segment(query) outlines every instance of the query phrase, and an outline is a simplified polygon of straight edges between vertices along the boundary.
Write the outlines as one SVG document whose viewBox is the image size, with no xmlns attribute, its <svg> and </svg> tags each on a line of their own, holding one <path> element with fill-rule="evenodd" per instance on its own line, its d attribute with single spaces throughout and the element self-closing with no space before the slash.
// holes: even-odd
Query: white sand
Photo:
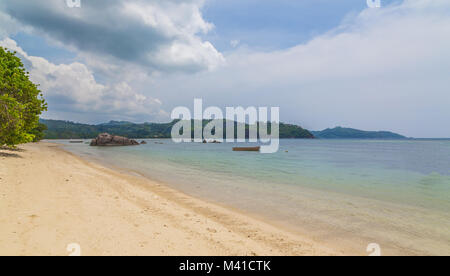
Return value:
<svg viewBox="0 0 450 276">
<path fill-rule="evenodd" d="M 0 150 L 0 255 L 68 255 L 67 246 L 73 243 L 80 244 L 82 255 L 338 255 L 342 253 L 323 246 L 306 238 L 283 230 L 233 210 L 196 199 L 145 178 L 124 174 L 84 160 L 65 151 L 55 144 L 47 143 L 22 145 L 20 151 Z"/>
</svg>

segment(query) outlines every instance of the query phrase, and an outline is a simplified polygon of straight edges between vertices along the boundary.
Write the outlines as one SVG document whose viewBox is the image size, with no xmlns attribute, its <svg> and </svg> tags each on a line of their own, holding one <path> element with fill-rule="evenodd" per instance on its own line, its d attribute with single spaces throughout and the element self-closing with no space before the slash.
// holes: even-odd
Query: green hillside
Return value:
<svg viewBox="0 0 450 276">
<path fill-rule="evenodd" d="M 106 132 L 112 134 L 132 138 L 171 138 L 171 134 L 172 126 L 177 122 L 176 120 L 169 123 L 149 123 L 137 124 L 129 122 L 122 122 L 112 121 L 108 123 L 93 125 L 76 123 L 67 121 L 53 120 L 48 120 L 40 119 L 41 123 L 45 124 L 48 128 L 45 132 L 45 139 L 88 139 L 96 137 L 98 134 Z M 295 125 L 280 123 L 280 138 L 314 138 L 314 136 L 307 130 Z M 248 138 L 248 125 L 246 125 L 246 135 Z M 204 121 L 202 125 L 206 125 L 210 121 Z"/>
<path fill-rule="evenodd" d="M 316 138 L 325 139 L 406 139 L 406 137 L 392 132 L 386 131 L 366 131 L 349 128 L 336 127 L 332 129 L 326 129 L 322 131 L 312 131 L 312 133 Z"/>
</svg>

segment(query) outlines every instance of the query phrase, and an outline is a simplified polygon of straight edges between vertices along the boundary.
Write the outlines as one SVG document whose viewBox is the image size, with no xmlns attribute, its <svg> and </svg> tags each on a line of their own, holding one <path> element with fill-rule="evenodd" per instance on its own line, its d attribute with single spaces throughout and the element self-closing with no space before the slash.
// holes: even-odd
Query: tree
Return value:
<svg viewBox="0 0 450 276">
<path fill-rule="evenodd" d="M 37 85 L 30 80 L 29 75 L 19 57 L 17 57 L 15 52 L 10 52 L 0 46 L 0 146 L 7 145 L 5 146 L 13 147 L 18 144 L 30 142 L 34 140 L 36 134 L 32 133 L 34 129 L 38 127 L 39 116 L 43 111 L 47 109 L 47 105 L 40 90 Z"/>
<path fill-rule="evenodd" d="M 48 128 L 45 124 L 41 123 L 38 123 L 37 127 L 33 129 L 30 133 L 30 134 L 34 135 L 33 142 L 38 142 L 43 139 L 44 139 L 45 133 L 44 133 Z"/>
</svg>

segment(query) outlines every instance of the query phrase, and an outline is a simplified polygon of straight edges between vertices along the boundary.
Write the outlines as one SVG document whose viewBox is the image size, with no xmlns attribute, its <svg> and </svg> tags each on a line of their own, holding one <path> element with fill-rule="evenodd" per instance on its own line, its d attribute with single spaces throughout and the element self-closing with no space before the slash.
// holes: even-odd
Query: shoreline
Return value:
<svg viewBox="0 0 450 276">
<path fill-rule="evenodd" d="M 400 202 L 380 201 L 379 199 L 338 192 L 304 187 L 287 190 L 280 185 L 281 190 L 273 191 L 269 199 L 266 188 L 271 189 L 273 185 L 263 188 L 261 193 L 259 184 L 241 194 L 232 193 L 247 188 L 249 182 L 235 181 L 229 179 L 220 183 L 207 181 L 201 175 L 184 179 L 179 172 L 184 170 L 191 165 L 186 163 L 179 167 L 165 166 L 161 169 L 158 164 L 141 166 L 146 163 L 153 164 L 150 159 L 135 159 L 135 154 L 123 156 L 124 160 L 114 160 L 121 157 L 117 154 L 95 154 L 89 150 L 78 150 L 60 141 L 63 149 L 86 160 L 126 174 L 137 175 L 158 183 L 180 193 L 199 200 L 266 223 L 276 228 L 300 237 L 304 237 L 316 244 L 323 245 L 328 248 L 332 248 L 341 255 L 367 256 L 370 252 L 366 251 L 370 244 L 378 244 L 382 249 L 382 254 L 390 256 L 403 255 L 424 255 L 445 254 L 446 250 L 445 246 L 441 246 L 443 236 L 439 237 L 439 232 L 445 235 L 443 227 L 432 228 L 435 222 L 432 217 L 447 217 L 441 213 Z M 288 201 L 295 199 L 292 203 L 279 202 L 283 197 Z M 423 226 L 424 217 L 431 217 Z M 175 177 L 166 178 L 165 174 L 171 174 Z M 410 244 L 410 240 L 416 240 L 415 244 Z M 261 199 L 268 201 L 262 203 Z M 228 198 L 232 194 L 234 198 Z"/>
<path fill-rule="evenodd" d="M 190 196 L 161 183 L 149 179 L 130 170 L 116 170 L 88 160 L 62 149 L 58 144 L 42 142 L 20 146 L 21 151 L 9 155 L 2 150 L 0 172 L 0 221 L 3 227 L 0 231 L 0 255 L 68 255 L 66 248 L 68 244 L 75 243 L 80 245 L 83 255 L 255 255 L 259 256 L 276 255 L 340 255 L 349 254 L 325 246 L 302 235 L 288 231 L 254 216 L 217 204 Z"/>
</svg>

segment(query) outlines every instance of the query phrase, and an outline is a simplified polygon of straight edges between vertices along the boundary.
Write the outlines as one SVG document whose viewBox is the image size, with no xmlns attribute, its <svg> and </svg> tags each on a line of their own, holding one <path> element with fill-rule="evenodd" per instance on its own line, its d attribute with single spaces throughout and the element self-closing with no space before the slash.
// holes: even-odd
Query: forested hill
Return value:
<svg viewBox="0 0 450 276">
<path fill-rule="evenodd" d="M 137 124 L 129 122 L 122 122 L 112 121 L 108 123 L 95 125 L 83 124 L 66 121 L 54 120 L 47 120 L 41 119 L 40 122 L 46 125 L 48 128 L 45 132 L 45 139 L 88 139 L 96 137 L 98 134 L 106 132 L 112 134 L 132 138 L 171 138 L 171 134 L 172 126 L 178 121 L 173 121 L 169 123 L 149 123 Z M 300 127 L 301 126 L 280 123 L 280 138 L 314 138 L 314 136 L 307 130 Z M 246 129 L 248 130 L 248 125 L 246 125 Z M 206 120 L 203 124 L 207 124 Z"/>
<path fill-rule="evenodd" d="M 386 131 L 365 131 L 349 128 L 336 127 L 332 129 L 326 129 L 322 131 L 312 131 L 313 135 L 317 138 L 324 139 L 407 139 L 406 137 L 392 132 Z"/>
</svg>

